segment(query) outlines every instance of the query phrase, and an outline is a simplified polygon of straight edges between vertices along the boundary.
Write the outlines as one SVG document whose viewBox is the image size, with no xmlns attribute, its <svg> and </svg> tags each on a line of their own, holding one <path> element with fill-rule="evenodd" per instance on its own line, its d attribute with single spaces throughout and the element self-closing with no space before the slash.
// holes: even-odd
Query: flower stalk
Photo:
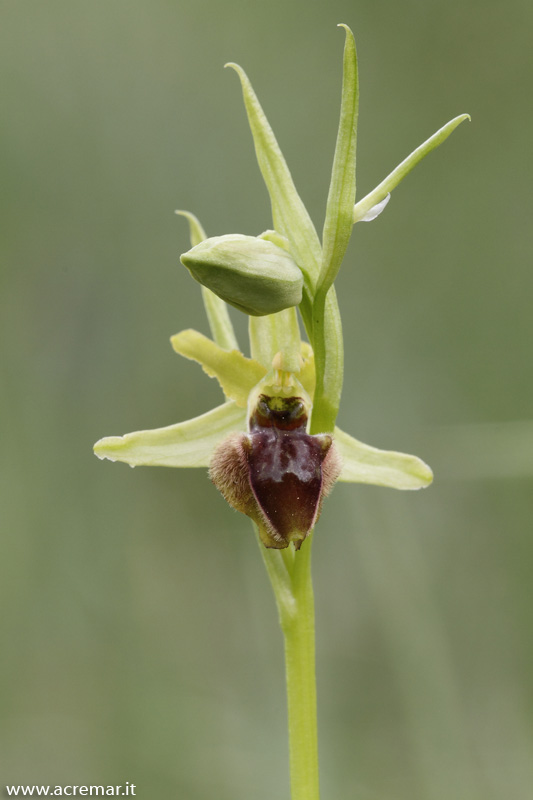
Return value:
<svg viewBox="0 0 533 800">
<path fill-rule="evenodd" d="M 261 553 L 273 588 L 284 638 L 288 715 L 289 752 L 292 800 L 319 800 L 319 787 L 315 661 L 315 626 L 314 601 L 311 572 L 312 535 L 309 535 L 298 552 L 291 549 L 278 551 L 266 549 L 260 544 Z"/>
</svg>

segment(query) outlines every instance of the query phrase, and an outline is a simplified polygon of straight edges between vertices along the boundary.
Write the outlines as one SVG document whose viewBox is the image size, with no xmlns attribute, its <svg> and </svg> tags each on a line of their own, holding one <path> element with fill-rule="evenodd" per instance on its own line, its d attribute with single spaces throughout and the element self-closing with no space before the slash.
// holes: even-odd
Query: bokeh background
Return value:
<svg viewBox="0 0 533 800">
<path fill-rule="evenodd" d="M 198 289 L 177 259 L 188 246 L 186 223 L 172 214 L 176 207 L 195 211 L 211 236 L 235 231 L 254 235 L 271 226 L 268 199 L 257 170 L 236 76 L 222 67 L 229 59 L 243 64 L 256 88 L 317 228 L 321 230 L 338 118 L 343 38 L 335 23 L 348 22 L 358 42 L 361 88 L 358 164 L 359 197 L 366 193 L 412 149 L 450 118 L 465 111 L 473 115 L 396 190 L 387 211 L 372 224 L 357 225 L 338 284 L 345 328 L 346 380 L 340 425 L 378 447 L 416 452 L 435 468 L 435 484 L 419 494 L 340 484 L 326 505 L 314 543 L 322 797 L 371 800 L 529 800 L 533 791 L 533 468 L 531 98 L 533 5 L 523 0 L 264 2 L 177 0 L 3 1 L 0 8 L 1 398 L 0 496 L 1 534 L 0 784 L 135 783 L 142 799 L 257 800 L 288 797 L 282 644 L 270 591 L 248 520 L 227 508 L 202 471 L 135 469 L 95 460 L 91 444 L 102 436 L 169 424 L 207 410 L 220 400 L 219 388 L 198 367 L 172 353 L 168 336 L 188 326 L 208 332 Z M 243 344 L 247 326 L 234 314 Z"/>
</svg>

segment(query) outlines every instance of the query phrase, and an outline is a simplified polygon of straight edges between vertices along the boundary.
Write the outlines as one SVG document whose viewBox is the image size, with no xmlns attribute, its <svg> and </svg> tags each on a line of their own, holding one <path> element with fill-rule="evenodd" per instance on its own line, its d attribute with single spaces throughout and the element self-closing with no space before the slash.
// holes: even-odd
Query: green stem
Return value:
<svg viewBox="0 0 533 800">
<path fill-rule="evenodd" d="M 294 551 L 292 544 L 285 550 L 268 550 L 259 542 L 263 558 L 274 592 L 285 642 L 285 653 L 291 786 L 291 800 L 319 800 L 315 659 L 315 632 L 314 601 L 311 574 L 311 555 L 312 533 L 303 542 L 300 551 Z"/>
</svg>

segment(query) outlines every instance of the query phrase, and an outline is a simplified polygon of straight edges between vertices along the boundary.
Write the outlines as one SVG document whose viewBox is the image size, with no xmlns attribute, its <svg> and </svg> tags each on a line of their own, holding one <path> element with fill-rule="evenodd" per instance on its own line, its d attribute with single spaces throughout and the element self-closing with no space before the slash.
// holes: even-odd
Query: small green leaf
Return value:
<svg viewBox="0 0 533 800">
<path fill-rule="evenodd" d="M 329 190 L 323 236 L 323 259 L 317 289 L 325 294 L 329 289 L 337 274 L 345 254 L 353 228 L 353 210 L 355 199 L 355 168 L 358 101 L 358 78 L 356 48 L 352 32 L 348 26 L 342 25 L 345 29 L 346 37 L 344 54 L 341 110 L 336 147 Z"/>
<path fill-rule="evenodd" d="M 355 205 L 353 211 L 353 222 L 362 221 L 370 210 L 386 198 L 387 194 L 391 192 L 422 159 L 447 139 L 450 134 L 465 120 L 471 117 L 467 114 L 463 114 L 450 121 L 423 143 L 398 165 L 378 186 Z"/>
<path fill-rule="evenodd" d="M 236 350 L 228 352 L 200 333 L 192 329 L 188 329 L 171 337 L 171 343 L 174 350 L 181 355 L 189 359 L 199 362 L 208 375 L 217 379 L 226 397 L 235 401 L 238 406 L 242 408 L 246 407 L 250 391 L 265 375 L 266 369 L 255 360 L 246 358 L 243 354 Z"/>
<path fill-rule="evenodd" d="M 245 430 L 246 424 L 246 411 L 240 408 L 234 402 L 227 402 L 198 417 L 180 423 L 157 429 L 140 431 L 120 436 L 107 437 L 100 440 L 94 445 L 94 452 L 99 458 L 125 462 L 132 466 L 199 467 L 207 467 L 214 450 L 221 440 L 234 431 Z"/>
<path fill-rule="evenodd" d="M 226 303 L 206 287 L 202 286 L 202 297 L 213 339 L 221 347 L 226 350 L 239 349 Z M 189 224 L 191 247 L 195 246 L 207 238 L 206 232 L 196 216 L 190 212 L 178 209 L 175 213 L 186 218 Z"/>
<path fill-rule="evenodd" d="M 413 490 L 428 486 L 433 481 L 433 474 L 428 465 L 415 456 L 397 452 L 380 450 L 365 444 L 336 428 L 335 433 L 335 442 L 338 450 L 343 460 L 343 466 L 339 481 L 363 483 L 405 490 Z"/>
</svg>

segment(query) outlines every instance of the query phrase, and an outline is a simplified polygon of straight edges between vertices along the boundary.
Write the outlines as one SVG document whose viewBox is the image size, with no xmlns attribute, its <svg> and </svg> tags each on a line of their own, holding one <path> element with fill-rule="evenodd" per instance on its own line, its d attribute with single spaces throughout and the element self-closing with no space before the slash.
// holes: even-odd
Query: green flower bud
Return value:
<svg viewBox="0 0 533 800">
<path fill-rule="evenodd" d="M 237 234 L 231 234 L 206 239 L 181 256 L 181 261 L 195 279 L 231 305 L 252 316 L 269 315 L 300 304 L 302 297 L 303 275 L 287 251 L 270 241 L 260 238 Z"/>
</svg>

